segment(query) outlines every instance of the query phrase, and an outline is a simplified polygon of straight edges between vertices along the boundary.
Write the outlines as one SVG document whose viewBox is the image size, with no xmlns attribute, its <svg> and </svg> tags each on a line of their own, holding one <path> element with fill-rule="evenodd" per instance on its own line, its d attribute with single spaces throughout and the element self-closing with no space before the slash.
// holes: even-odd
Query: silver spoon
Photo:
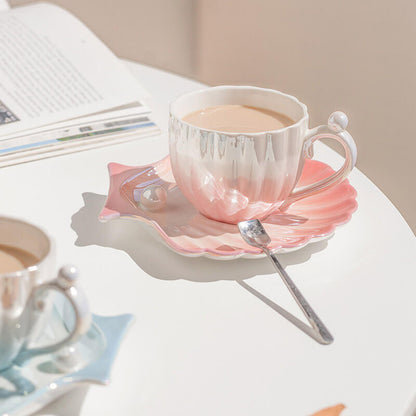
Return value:
<svg viewBox="0 0 416 416">
<path fill-rule="evenodd" d="M 256 219 L 238 223 L 240 233 L 244 240 L 250 245 L 261 249 L 268 257 L 272 262 L 287 287 L 299 306 L 314 330 L 315 330 L 320 341 L 324 344 L 331 344 L 334 339 L 326 327 L 303 296 L 288 274 L 286 272 L 276 257 L 268 248 L 271 240 L 260 221 Z"/>
</svg>

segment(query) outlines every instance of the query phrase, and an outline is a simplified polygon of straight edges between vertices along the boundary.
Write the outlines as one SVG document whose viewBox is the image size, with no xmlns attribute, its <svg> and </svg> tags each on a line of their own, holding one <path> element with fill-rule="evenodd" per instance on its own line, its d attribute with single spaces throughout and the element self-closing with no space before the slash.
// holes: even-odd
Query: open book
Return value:
<svg viewBox="0 0 416 416">
<path fill-rule="evenodd" d="M 54 5 L 42 3 L 9 9 L 5 0 L 0 0 L 0 167 L 21 162 L 155 134 L 159 131 L 149 117 L 150 111 L 143 103 L 146 92 L 111 51 L 84 25 L 68 12 Z"/>
</svg>

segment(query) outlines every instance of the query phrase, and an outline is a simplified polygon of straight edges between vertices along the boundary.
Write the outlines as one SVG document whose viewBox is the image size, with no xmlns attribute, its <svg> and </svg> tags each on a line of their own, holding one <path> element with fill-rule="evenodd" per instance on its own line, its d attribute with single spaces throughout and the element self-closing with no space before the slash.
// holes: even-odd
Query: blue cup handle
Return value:
<svg viewBox="0 0 416 416">
<path fill-rule="evenodd" d="M 71 332 L 63 339 L 54 344 L 43 347 L 35 348 L 29 348 L 23 349 L 14 362 L 19 365 L 28 359 L 37 355 L 50 353 L 58 350 L 65 346 L 75 342 L 78 338 L 89 330 L 91 323 L 91 314 L 86 296 L 78 284 L 79 274 L 77 268 L 68 264 L 60 269 L 56 278 L 50 282 L 45 283 L 35 288 L 30 299 L 34 305 L 34 312 L 42 312 L 44 307 L 44 303 L 35 301 L 37 297 L 50 290 L 56 291 L 62 293 L 69 301 L 75 313 L 75 323 Z"/>
</svg>

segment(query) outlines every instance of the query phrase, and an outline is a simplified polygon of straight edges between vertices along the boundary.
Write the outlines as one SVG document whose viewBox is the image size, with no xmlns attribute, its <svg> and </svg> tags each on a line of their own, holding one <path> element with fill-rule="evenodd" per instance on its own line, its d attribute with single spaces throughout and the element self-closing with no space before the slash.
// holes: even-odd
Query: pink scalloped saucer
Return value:
<svg viewBox="0 0 416 416">
<path fill-rule="evenodd" d="M 187 200 L 176 185 L 172 174 L 169 156 L 153 164 L 137 167 L 126 166 L 115 163 L 108 164 L 110 179 L 110 188 L 106 203 L 99 216 L 100 221 L 104 222 L 117 218 L 131 218 L 150 224 L 160 235 L 167 246 L 183 256 L 205 256 L 216 259 L 234 259 L 242 256 L 256 258 L 262 255 L 261 251 L 246 244 L 241 237 L 236 225 L 218 222 L 207 218 L 200 214 Z M 314 196 L 293 203 L 285 213 L 277 212 L 262 221 L 272 240 L 270 247 L 275 252 L 284 252 L 302 248 L 308 243 L 328 238 L 332 235 L 336 227 L 349 221 L 353 212 L 357 209 L 356 192 L 347 179 L 340 184 Z M 139 194 L 152 185 L 162 186 L 167 192 L 166 205 L 158 211 L 143 210 L 137 202 Z M 298 185 L 303 186 L 328 177 L 335 171 L 323 162 L 307 159 Z"/>
</svg>

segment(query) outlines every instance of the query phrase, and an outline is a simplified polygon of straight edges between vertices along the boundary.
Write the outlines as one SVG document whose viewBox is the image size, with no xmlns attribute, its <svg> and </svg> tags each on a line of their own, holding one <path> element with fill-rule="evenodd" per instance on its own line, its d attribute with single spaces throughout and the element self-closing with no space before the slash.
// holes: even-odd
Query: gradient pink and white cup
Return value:
<svg viewBox="0 0 416 416">
<path fill-rule="evenodd" d="M 337 111 L 329 117 L 328 124 L 309 129 L 308 124 L 309 118 L 306 106 L 294 97 L 275 90 L 246 86 L 218 86 L 186 94 L 171 103 L 169 128 L 171 165 L 176 182 L 182 192 L 190 202 L 205 216 L 221 222 L 234 223 L 255 218 L 263 219 L 278 209 L 283 211 L 295 201 L 322 191 L 339 183 L 345 179 L 356 163 L 357 151 L 354 140 L 346 130 L 348 119 L 344 113 Z M 255 133 L 237 132 L 233 133 L 202 129 L 183 121 L 183 117 L 190 113 L 201 109 L 226 104 L 237 104 L 258 107 L 275 111 L 294 119 L 294 124 L 278 130 Z M 341 143 L 345 151 L 345 161 L 342 167 L 328 178 L 301 188 L 296 188 L 306 158 L 312 157 L 312 146 L 315 141 L 324 138 L 329 138 Z"/>
</svg>

